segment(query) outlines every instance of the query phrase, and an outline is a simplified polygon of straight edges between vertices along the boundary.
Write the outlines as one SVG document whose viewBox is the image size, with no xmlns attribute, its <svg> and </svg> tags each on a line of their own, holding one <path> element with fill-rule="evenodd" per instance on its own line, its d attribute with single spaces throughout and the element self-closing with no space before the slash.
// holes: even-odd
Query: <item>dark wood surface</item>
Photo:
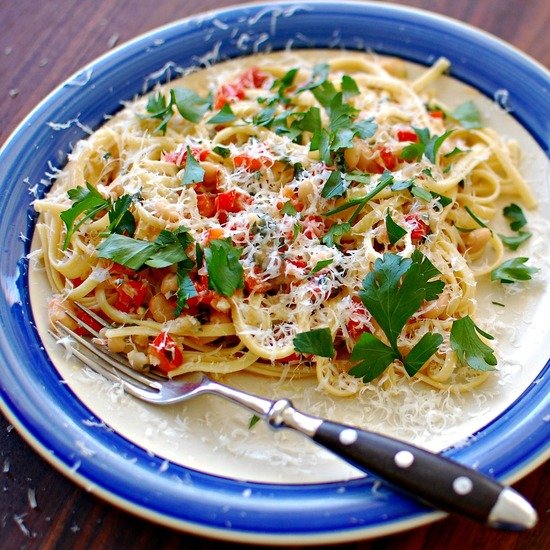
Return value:
<svg viewBox="0 0 550 550">
<path fill-rule="evenodd" d="M 141 33 L 171 21 L 205 10 L 232 4 L 229 0 L 141 0 L 0 0 L 0 142 L 4 141 L 19 122 L 38 101 L 80 67 L 111 48 Z M 24 548 L 193 548 L 205 550 L 211 548 L 236 548 L 242 545 L 226 544 L 172 531 L 132 516 L 74 486 L 32 451 L 0 414 L 0 549 Z M 458 548 L 541 549 L 550 547 L 550 462 L 514 485 L 534 504 L 540 515 L 538 527 L 526 533 L 496 532 L 462 518 L 451 517 L 431 525 L 393 536 L 337 546 L 346 549 L 372 549 L 401 548 L 409 549 Z M 550 4 L 545 0 L 404 0 L 402 4 L 423 8 L 462 20 L 494 34 L 518 47 L 546 66 L 550 66 Z M 36 495 L 37 508 L 30 507 L 29 490 Z"/>
</svg>

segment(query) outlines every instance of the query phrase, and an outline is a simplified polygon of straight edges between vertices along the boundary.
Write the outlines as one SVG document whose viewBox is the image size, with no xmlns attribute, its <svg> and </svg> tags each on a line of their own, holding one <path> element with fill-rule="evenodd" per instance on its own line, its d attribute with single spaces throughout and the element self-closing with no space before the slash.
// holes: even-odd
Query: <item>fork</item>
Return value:
<svg viewBox="0 0 550 550">
<path fill-rule="evenodd" d="M 213 380 L 202 373 L 190 373 L 170 380 L 153 372 L 147 373 L 135 371 L 123 356 L 112 352 L 92 338 L 81 336 L 61 323 L 55 322 L 55 331 L 49 331 L 54 337 L 69 336 L 72 353 L 86 365 L 109 380 L 121 384 L 125 392 L 143 401 L 157 405 L 171 405 L 205 394 L 214 394 L 241 405 L 263 419 L 274 429 L 290 428 L 303 434 L 359 469 L 376 477 L 428 505 L 441 510 L 461 514 L 496 528 L 522 530 L 533 527 L 537 521 L 537 513 L 529 503 L 516 491 L 473 469 L 434 453 L 386 436 L 305 414 L 296 409 L 288 399 L 269 400 L 231 387 Z M 101 338 L 99 332 L 74 314 L 69 312 L 74 321 L 94 337 Z M 104 327 L 111 326 L 93 312 L 79 304 L 75 304 Z"/>
</svg>

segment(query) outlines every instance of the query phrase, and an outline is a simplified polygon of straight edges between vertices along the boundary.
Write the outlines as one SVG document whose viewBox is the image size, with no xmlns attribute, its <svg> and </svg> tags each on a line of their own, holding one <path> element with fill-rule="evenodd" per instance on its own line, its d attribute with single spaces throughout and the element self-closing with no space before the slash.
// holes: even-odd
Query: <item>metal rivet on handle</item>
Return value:
<svg viewBox="0 0 550 550">
<path fill-rule="evenodd" d="M 469 478 L 464 476 L 460 476 L 453 481 L 453 489 L 457 494 L 461 495 L 465 495 L 471 492 L 473 488 L 473 481 Z"/>
<path fill-rule="evenodd" d="M 394 458 L 395 463 L 398 467 L 403 468 L 407 468 L 411 466 L 415 460 L 414 456 L 411 452 L 406 450 L 402 450 L 397 453 Z"/>
<path fill-rule="evenodd" d="M 349 428 L 342 430 L 339 435 L 339 440 L 341 444 L 345 445 L 349 445 L 353 444 L 357 440 L 358 434 L 356 430 Z"/>
</svg>

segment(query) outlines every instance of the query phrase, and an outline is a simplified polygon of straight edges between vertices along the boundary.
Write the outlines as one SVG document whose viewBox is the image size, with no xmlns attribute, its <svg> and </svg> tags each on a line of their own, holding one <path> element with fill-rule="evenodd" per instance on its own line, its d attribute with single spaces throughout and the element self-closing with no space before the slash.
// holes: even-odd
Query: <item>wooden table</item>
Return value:
<svg viewBox="0 0 550 550">
<path fill-rule="evenodd" d="M 232 0 L 172 1 L 97 0 L 85 2 L 78 0 L 2 0 L 0 7 L 0 142 L 4 141 L 19 122 L 39 100 L 76 70 L 112 47 L 152 28 L 203 10 L 230 5 Z M 225 544 L 175 532 L 149 523 L 121 511 L 76 487 L 35 454 L 4 419 L 0 416 L 0 548 L 164 548 L 179 547 L 205 549 L 210 548 L 237 548 L 236 544 Z M 371 541 L 340 545 L 339 548 L 371 549 L 398 548 L 414 549 L 491 547 L 509 549 L 550 548 L 550 463 L 547 463 L 516 484 L 516 488 L 535 504 L 540 516 L 539 525 L 530 532 L 519 534 L 490 530 L 465 519 L 454 517 L 406 533 Z M 402 4 L 428 9 L 465 21 L 501 37 L 529 54 L 546 66 L 550 66 L 550 8 L 546 0 L 406 0 Z M 29 502 L 29 489 L 35 492 L 38 507 L 32 508 Z"/>
</svg>

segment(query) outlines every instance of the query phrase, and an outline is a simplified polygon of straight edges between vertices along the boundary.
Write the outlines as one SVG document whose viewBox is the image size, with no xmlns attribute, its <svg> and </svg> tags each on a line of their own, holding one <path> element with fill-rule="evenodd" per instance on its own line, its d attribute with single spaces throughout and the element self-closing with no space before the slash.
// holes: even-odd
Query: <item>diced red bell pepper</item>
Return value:
<svg viewBox="0 0 550 550">
<path fill-rule="evenodd" d="M 298 258 L 287 258 L 286 261 L 291 264 L 300 269 L 303 269 L 307 267 L 307 263 L 302 259 Z"/>
<path fill-rule="evenodd" d="M 417 214 L 410 214 L 405 216 L 405 220 L 411 229 L 411 240 L 418 240 L 422 239 L 431 232 L 430 226 L 423 221 Z"/>
<path fill-rule="evenodd" d="M 204 246 L 206 246 L 213 240 L 221 239 L 224 237 L 225 233 L 223 228 L 219 227 L 214 227 L 207 230 L 204 242 Z"/>
<path fill-rule="evenodd" d="M 223 108 L 226 104 L 231 103 L 237 100 L 244 99 L 245 95 L 245 91 L 242 85 L 238 82 L 229 82 L 231 83 L 222 84 L 218 90 L 216 95 L 216 99 L 214 105 L 215 109 L 219 109 Z"/>
<path fill-rule="evenodd" d="M 216 212 L 216 204 L 215 197 L 208 193 L 198 193 L 196 197 L 197 197 L 197 207 L 200 214 L 204 217 L 213 217 Z"/>
<path fill-rule="evenodd" d="M 254 269 L 249 271 L 245 274 L 244 281 L 245 288 L 249 293 L 254 292 L 260 293 L 264 292 L 268 290 L 272 287 L 271 283 L 262 280 L 259 274 L 260 270 L 259 266 L 254 266 Z"/>
<path fill-rule="evenodd" d="M 241 85 L 245 88 L 249 89 L 254 88 L 261 88 L 269 78 L 269 75 L 257 67 L 251 67 L 240 76 L 239 81 Z"/>
<path fill-rule="evenodd" d="M 403 142 L 418 142 L 418 137 L 416 133 L 412 130 L 404 129 L 402 129 L 397 131 L 397 137 L 398 141 Z"/>
<path fill-rule="evenodd" d="M 244 99 L 246 89 L 261 88 L 269 77 L 267 74 L 256 67 L 252 67 L 243 73 L 236 80 L 221 85 L 217 92 L 214 107 L 216 109 L 221 109 L 225 104 L 233 102 L 237 100 Z"/>
<path fill-rule="evenodd" d="M 248 194 L 235 190 L 231 190 L 216 195 L 215 202 L 216 211 L 221 211 L 235 213 L 242 211 L 252 202 L 252 198 Z"/>
<path fill-rule="evenodd" d="M 440 110 L 434 110 L 429 112 L 430 117 L 434 118 L 435 119 L 443 119 L 444 117 L 444 112 Z"/>
<path fill-rule="evenodd" d="M 386 168 L 391 171 L 396 167 L 397 161 L 395 154 L 387 147 L 379 147 L 377 150 L 377 154 L 374 158 L 363 161 L 364 162 L 362 169 L 368 173 L 373 174 L 382 174 Z"/>
<path fill-rule="evenodd" d="M 98 332 L 103 328 L 103 325 L 97 321 L 87 313 L 79 308 L 75 308 L 75 314 L 78 319 L 87 325 L 94 330 Z M 85 327 L 79 326 L 73 331 L 77 334 L 81 336 L 93 336 Z"/>
<path fill-rule="evenodd" d="M 186 307 L 183 312 L 192 315 L 197 315 L 199 304 L 210 305 L 217 295 L 215 291 L 208 289 L 208 277 L 205 275 L 197 276 L 196 274 L 191 276 L 197 295 L 192 297 L 187 300 Z"/>
<path fill-rule="evenodd" d="M 144 282 L 132 280 L 127 280 L 116 287 L 118 296 L 114 306 L 119 310 L 127 313 L 131 311 L 134 311 L 144 303 L 146 298 L 148 289 L 146 284 Z"/>
<path fill-rule="evenodd" d="M 268 168 L 272 166 L 274 162 L 270 158 L 265 156 L 253 157 L 247 154 L 241 154 L 237 155 L 233 158 L 234 166 L 237 167 L 241 167 L 250 172 L 254 172 L 266 167 Z"/>
<path fill-rule="evenodd" d="M 383 173 L 385 168 L 379 163 L 372 159 L 365 162 L 365 171 L 370 174 L 381 174 Z"/>
<path fill-rule="evenodd" d="M 182 166 L 185 165 L 187 158 L 187 147 L 180 146 L 176 150 L 168 153 L 163 153 L 162 158 L 163 161 L 175 164 L 178 166 Z M 209 154 L 209 151 L 207 150 L 195 147 L 190 147 L 193 157 L 198 161 L 205 161 Z"/>
<path fill-rule="evenodd" d="M 144 275 L 151 283 L 156 284 L 160 286 L 164 278 L 169 274 L 174 272 L 172 267 L 165 267 L 163 268 L 152 268 L 145 271 Z"/>
<path fill-rule="evenodd" d="M 121 264 L 115 263 L 114 263 L 110 266 L 109 270 L 111 274 L 112 275 L 116 277 L 117 276 L 121 277 L 126 276 L 130 276 L 135 275 L 136 271 Z"/>
<path fill-rule="evenodd" d="M 379 154 L 381 159 L 385 166 L 388 170 L 393 171 L 397 164 L 397 160 L 395 155 L 391 149 L 387 147 L 381 147 Z"/>
<path fill-rule="evenodd" d="M 359 318 L 351 319 L 346 323 L 346 328 L 349 335 L 353 340 L 357 340 L 364 332 L 370 332 L 367 326 L 364 321 Z M 354 300 L 353 303 L 353 309 L 355 314 L 357 314 L 357 317 L 362 316 L 367 318 L 368 312 L 362 303 Z"/>
<path fill-rule="evenodd" d="M 205 161 L 209 154 L 208 150 L 191 147 L 192 154 L 194 158 L 198 161 Z M 185 155 L 185 161 L 187 157 Z"/>
<path fill-rule="evenodd" d="M 309 215 L 304 218 L 303 223 L 303 233 L 308 239 L 320 238 L 324 235 L 325 231 L 325 220 L 321 216 L 313 215 Z"/>
<path fill-rule="evenodd" d="M 149 353 L 159 362 L 155 366 L 164 373 L 167 373 L 179 367 L 183 362 L 183 354 L 179 347 L 171 337 L 165 332 L 161 332 L 149 346 Z"/>
</svg>

